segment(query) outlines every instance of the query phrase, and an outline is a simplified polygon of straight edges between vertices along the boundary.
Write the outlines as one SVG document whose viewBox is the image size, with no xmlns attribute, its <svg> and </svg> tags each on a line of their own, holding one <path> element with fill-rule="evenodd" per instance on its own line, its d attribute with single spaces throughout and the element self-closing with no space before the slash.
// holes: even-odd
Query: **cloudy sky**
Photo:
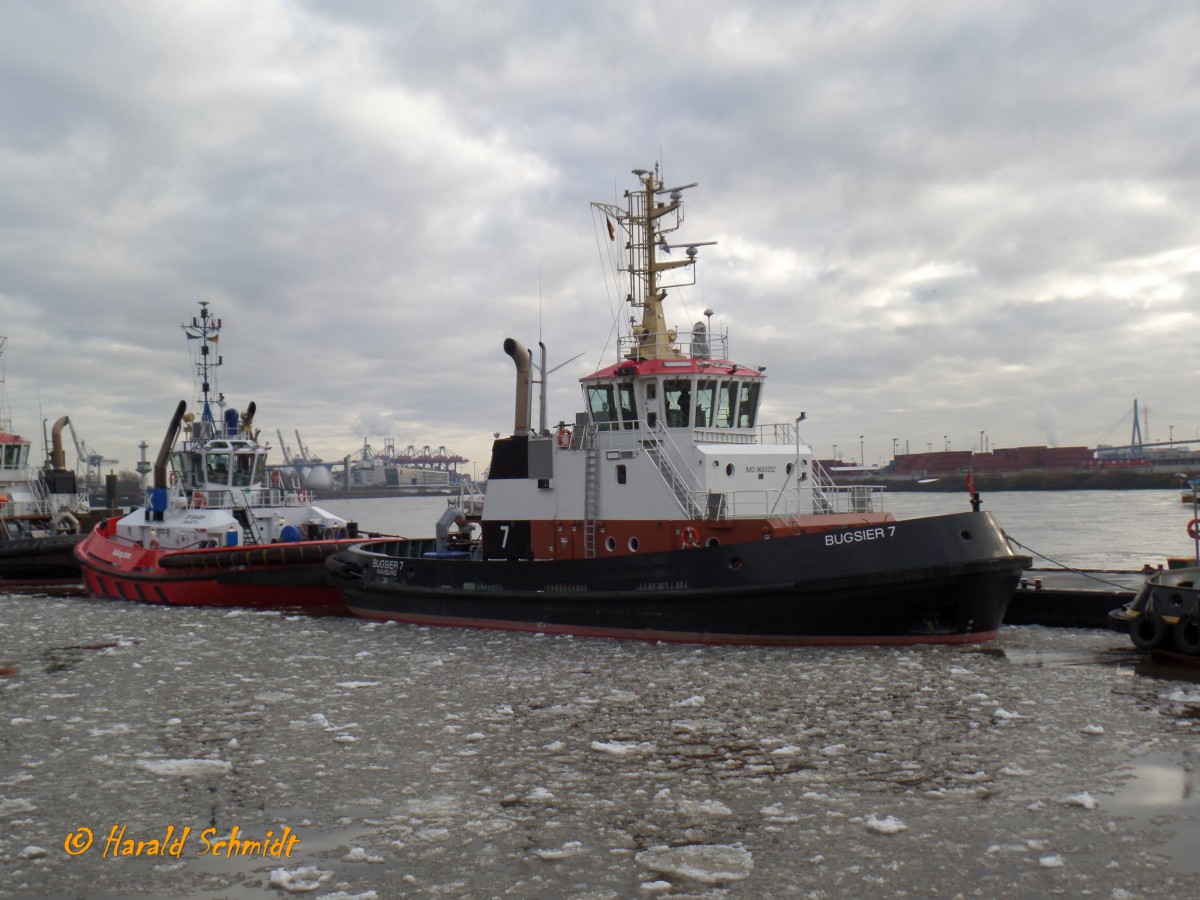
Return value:
<svg viewBox="0 0 1200 900">
<path fill-rule="evenodd" d="M 613 320 L 626 318 L 602 262 L 592 202 L 635 186 L 630 169 L 660 164 L 669 183 L 689 182 L 686 237 L 719 242 L 702 251 L 698 287 L 672 297 L 668 321 L 686 328 L 709 306 L 739 363 L 768 366 L 767 417 L 783 422 L 806 410 L 804 437 L 821 454 L 857 458 L 862 434 L 867 462 L 887 461 L 893 448 L 1001 446 L 1127 442 L 1134 398 L 1149 409 L 1147 440 L 1200 436 L 1194 372 L 1200 233 L 1200 7 L 1192 0 L 853 1 L 463 2 L 459 0 L 199 0 L 195 2 L 20 0 L 6 4 L 0 38 L 0 334 L 7 335 L 6 394 L 16 430 L 39 438 L 42 420 L 68 414 L 88 445 L 132 469 L 142 439 L 157 447 L 176 402 L 195 398 L 182 324 L 204 299 L 223 320 L 221 389 L 237 407 L 256 400 L 259 425 L 330 459 L 384 443 L 444 446 L 485 467 L 492 431 L 512 431 L 513 364 L 501 351 L 504 337 L 548 345 L 551 366 L 581 355 L 550 378 L 550 419 L 574 419 L 579 377 L 614 360 Z"/>
</svg>

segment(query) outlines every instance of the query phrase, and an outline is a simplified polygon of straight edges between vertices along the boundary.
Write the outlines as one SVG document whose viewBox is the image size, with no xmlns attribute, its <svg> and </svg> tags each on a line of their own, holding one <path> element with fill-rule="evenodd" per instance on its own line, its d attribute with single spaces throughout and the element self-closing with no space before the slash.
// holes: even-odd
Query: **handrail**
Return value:
<svg viewBox="0 0 1200 900">
<path fill-rule="evenodd" d="M 636 358 L 641 347 L 646 343 L 655 344 L 660 338 L 662 344 L 671 346 L 682 358 L 728 360 L 728 334 L 701 332 L 671 328 L 664 332 L 643 332 L 641 336 L 623 335 L 618 338 L 618 352 L 621 359 Z"/>
<path fill-rule="evenodd" d="M 675 463 L 675 459 L 682 457 L 682 453 L 667 429 L 657 422 L 652 429 L 645 420 L 638 420 L 643 434 L 653 435 L 641 441 L 642 446 L 652 460 L 664 483 L 676 497 L 682 509 L 690 518 L 701 519 L 705 517 L 707 503 L 700 503 L 697 498 L 702 496 L 707 500 L 708 492 L 702 484 L 697 484 L 695 473 L 690 470 L 681 470 Z M 659 452 L 659 447 L 668 447 L 667 452 Z"/>
<path fill-rule="evenodd" d="M 199 508 L 211 507 L 232 509 L 237 508 L 252 509 L 262 507 L 297 507 L 310 505 L 313 499 L 312 493 L 304 489 L 290 490 L 279 488 L 259 486 L 247 489 L 231 488 L 199 488 L 181 491 L 179 495 L 184 505 Z"/>
<path fill-rule="evenodd" d="M 782 490 L 748 490 L 722 492 L 720 508 L 709 509 L 710 492 L 693 470 L 677 464 L 685 455 L 669 429 L 657 422 L 652 428 L 645 419 L 639 418 L 633 429 L 610 430 L 600 429 L 593 422 L 589 427 L 589 441 L 576 441 L 574 449 L 602 449 L 605 445 L 631 448 L 637 446 L 650 457 L 661 480 L 677 499 L 682 510 L 688 517 L 701 520 L 763 516 L 774 518 L 781 504 L 796 509 L 802 496 L 798 485 L 790 492 Z M 837 485 L 815 457 L 810 457 L 812 514 L 865 513 L 882 510 L 883 485 Z M 793 422 L 759 424 L 753 433 L 729 431 L 730 443 L 756 443 L 780 446 L 806 446 Z M 695 429 L 696 436 L 722 435 L 721 431 Z M 789 512 L 780 517 L 786 520 L 795 519 L 795 514 Z"/>
</svg>

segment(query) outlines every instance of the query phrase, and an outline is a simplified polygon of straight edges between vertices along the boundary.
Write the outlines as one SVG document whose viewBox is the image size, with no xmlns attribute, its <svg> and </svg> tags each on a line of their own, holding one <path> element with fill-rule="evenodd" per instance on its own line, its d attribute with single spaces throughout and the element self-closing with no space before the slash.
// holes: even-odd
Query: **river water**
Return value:
<svg viewBox="0 0 1200 900">
<path fill-rule="evenodd" d="M 1200 895 L 1199 686 L 1183 671 L 1154 669 L 1123 636 L 1103 631 L 1005 627 L 996 641 L 981 646 L 896 648 L 744 648 L 680 646 L 376 624 L 357 621 L 16 595 L 0 597 L 0 805 L 0 897 L 630 897 L 1045 896 L 1142 897 Z M 1050 559 L 1091 568 L 1136 568 L 1192 549 L 1184 529 L 1191 514 L 1171 491 L 994 493 L 983 498 L 1012 538 Z M 444 498 L 323 503 L 373 529 L 426 535 Z M 962 509 L 964 495 L 896 494 L 886 504 L 899 515 Z"/>
</svg>

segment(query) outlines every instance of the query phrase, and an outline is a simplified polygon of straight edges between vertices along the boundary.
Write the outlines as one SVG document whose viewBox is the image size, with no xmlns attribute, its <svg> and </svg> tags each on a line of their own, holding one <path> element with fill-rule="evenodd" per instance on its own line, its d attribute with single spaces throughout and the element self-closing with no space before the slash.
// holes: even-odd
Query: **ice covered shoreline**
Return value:
<svg viewBox="0 0 1200 900">
<path fill-rule="evenodd" d="M 17 670 L 0 685 L 0 897 L 31 896 L 576 896 L 832 896 L 883 889 L 917 895 L 1084 893 L 1103 897 L 1200 893 L 1200 868 L 1185 847 L 1199 832 L 1200 803 L 1191 788 L 1200 686 L 1140 677 L 1128 639 L 1104 632 L 1006 628 L 996 643 L 970 647 L 783 649 L 668 646 L 368 624 L 363 622 L 49 598 L 0 597 L 0 662 Z M 199 853 L 201 832 L 228 839 L 236 826 L 238 839 L 257 841 L 288 827 L 299 840 L 289 855 Z M 177 855 L 149 852 L 170 826 L 193 829 Z M 102 855 L 115 825 L 143 852 Z"/>
</svg>

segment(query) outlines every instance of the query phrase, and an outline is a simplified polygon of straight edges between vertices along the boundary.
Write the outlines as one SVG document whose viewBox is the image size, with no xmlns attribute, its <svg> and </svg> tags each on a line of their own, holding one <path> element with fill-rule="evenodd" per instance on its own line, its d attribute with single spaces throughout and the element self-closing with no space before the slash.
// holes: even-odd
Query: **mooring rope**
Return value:
<svg viewBox="0 0 1200 900">
<path fill-rule="evenodd" d="M 1132 590 L 1129 586 L 1113 582 L 1086 571 L 1067 565 L 1025 545 L 1006 533 L 1002 532 L 1006 540 L 1011 544 L 1022 549 L 1067 571 L 1125 591 Z"/>
</svg>

